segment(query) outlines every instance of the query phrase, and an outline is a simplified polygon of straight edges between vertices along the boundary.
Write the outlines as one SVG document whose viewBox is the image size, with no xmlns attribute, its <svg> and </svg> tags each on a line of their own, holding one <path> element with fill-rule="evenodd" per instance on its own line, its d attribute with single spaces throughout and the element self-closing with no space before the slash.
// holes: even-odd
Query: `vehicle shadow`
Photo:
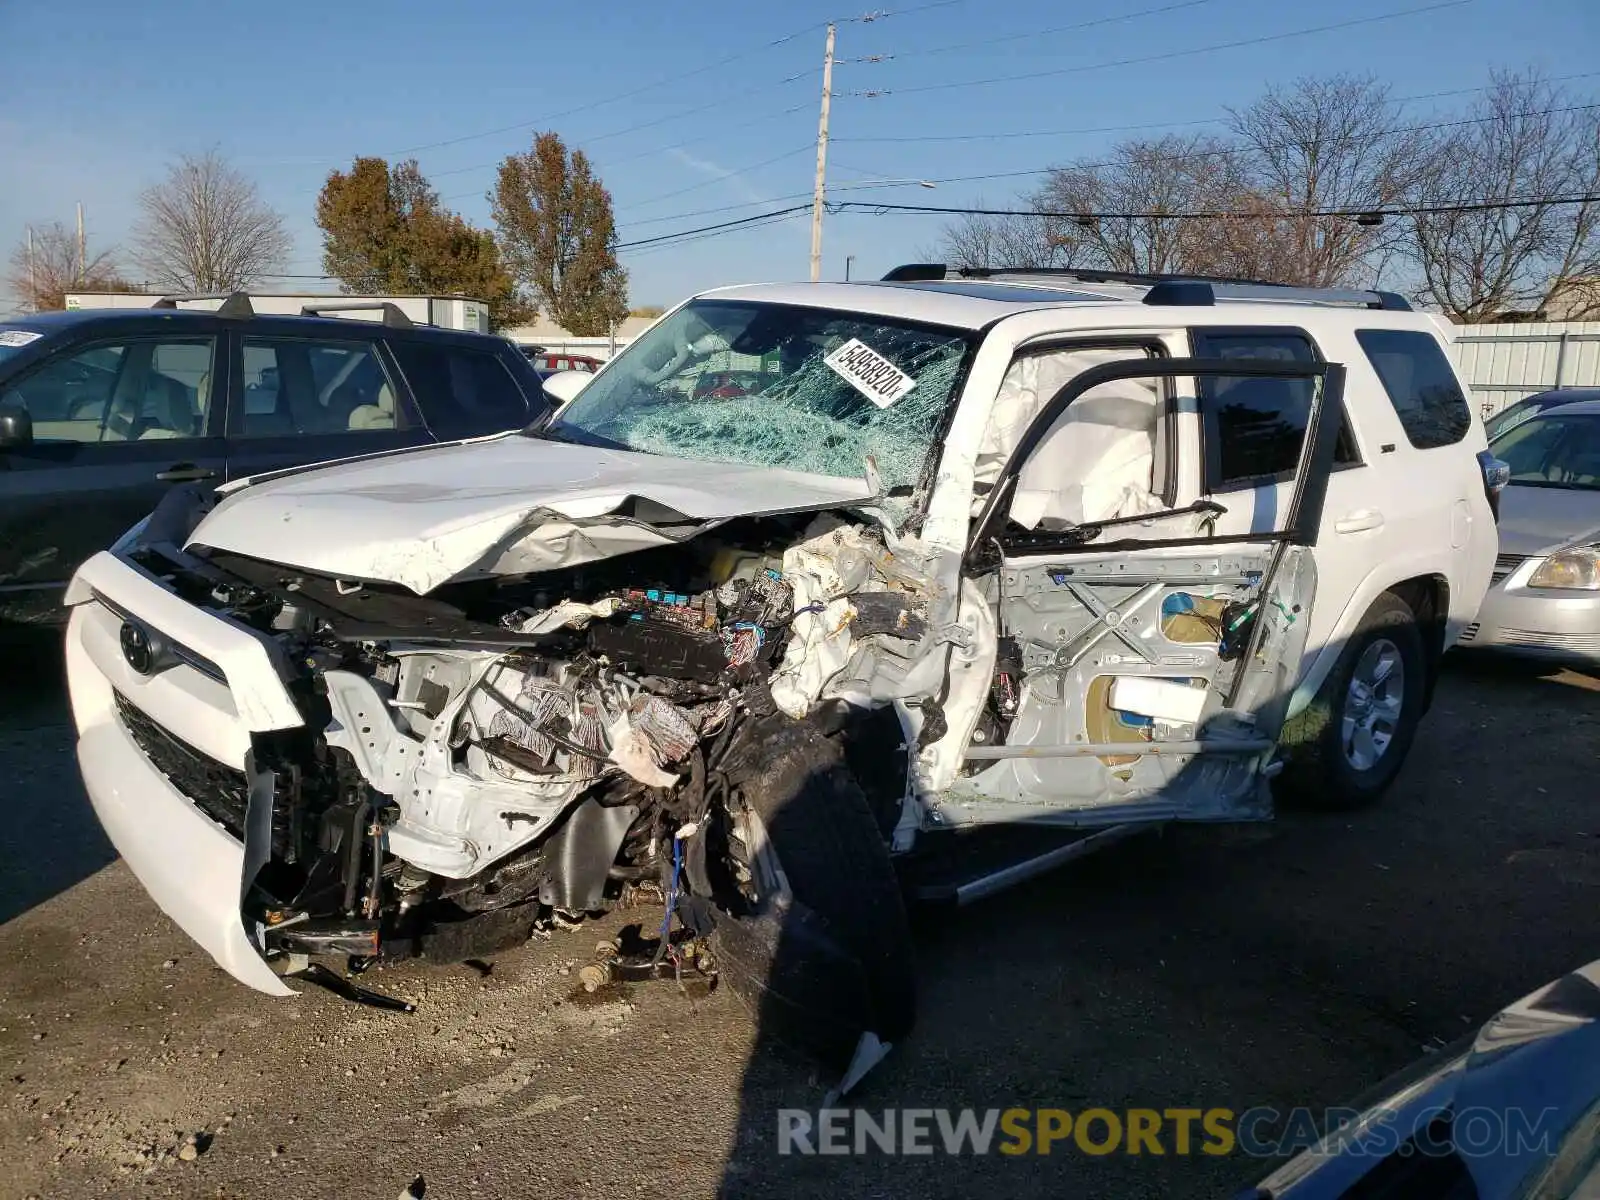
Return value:
<svg viewBox="0 0 1600 1200">
<path fill-rule="evenodd" d="M 918 911 L 919 1024 L 841 1105 L 882 1117 L 885 1110 L 1057 1109 L 1277 1108 L 1338 1106 L 1538 984 L 1590 959 L 1600 941 L 1600 916 L 1586 882 L 1600 881 L 1600 855 L 1581 783 L 1600 748 L 1600 697 L 1580 687 L 1551 687 L 1551 668 L 1483 667 L 1450 659 L 1405 768 L 1379 805 L 1341 813 L 1281 805 L 1275 822 L 1253 825 L 1177 825 L 1132 839 L 968 908 Z M 811 1195 L 936 1196 L 1003 1195 L 1222 1196 L 1269 1173 L 1277 1162 L 1200 1154 L 1085 1154 L 1069 1140 L 1021 1154 L 946 1154 L 936 1120 L 924 1119 L 930 1152 L 886 1154 L 842 1124 L 844 1154 L 784 1152 L 785 1110 L 803 1110 L 814 1123 L 837 1074 L 820 1068 L 787 1040 L 784 1010 L 762 1003 L 719 1197 Z M 802 941 L 780 941 L 773 976 L 801 968 Z"/>
<path fill-rule="evenodd" d="M 59 631 L 29 630 L 8 634 L 0 644 L 0 782 L 4 819 L 0 821 L 0 925 L 66 890 L 116 860 L 115 852 L 102 832 L 81 785 L 67 698 Z"/>
</svg>

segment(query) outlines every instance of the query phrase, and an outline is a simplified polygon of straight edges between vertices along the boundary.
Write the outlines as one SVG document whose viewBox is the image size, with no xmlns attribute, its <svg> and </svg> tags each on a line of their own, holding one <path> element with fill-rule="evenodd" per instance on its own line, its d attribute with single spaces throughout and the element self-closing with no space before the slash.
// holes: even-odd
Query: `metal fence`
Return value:
<svg viewBox="0 0 1600 1200">
<path fill-rule="evenodd" d="M 1460 326 L 1454 336 L 1455 365 L 1485 419 L 1528 395 L 1559 386 L 1600 386 L 1600 322 L 1564 322 L 1560 323 L 1521 323 Z"/>
</svg>

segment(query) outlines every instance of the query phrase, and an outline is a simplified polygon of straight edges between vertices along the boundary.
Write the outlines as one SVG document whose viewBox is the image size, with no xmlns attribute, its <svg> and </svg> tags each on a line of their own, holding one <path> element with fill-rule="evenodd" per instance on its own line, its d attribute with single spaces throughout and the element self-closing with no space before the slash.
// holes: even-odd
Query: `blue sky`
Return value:
<svg viewBox="0 0 1600 1200">
<path fill-rule="evenodd" d="M 1402 97 L 1481 87 L 1492 67 L 1535 67 L 1561 77 L 1580 102 L 1600 97 L 1600 7 L 1591 0 L 1347 0 L 1338 5 L 1259 0 L 944 0 L 877 0 L 886 17 L 863 23 L 868 7 L 820 0 L 783 4 L 704 0 L 691 4 L 388 1 L 96 0 L 0 0 L 0 238 L 7 254 L 30 222 L 69 221 L 81 199 L 95 245 L 125 239 L 139 193 L 175 154 L 218 145 L 285 216 L 296 241 L 291 273 L 321 272 L 313 199 L 326 173 L 360 153 L 415 158 L 454 208 L 484 224 L 494 163 L 545 128 L 588 150 L 613 193 L 624 242 L 763 212 L 810 198 L 825 20 L 839 18 L 839 59 L 895 55 L 882 63 L 842 61 L 834 76 L 831 197 L 942 204 L 1009 204 L 1042 166 L 1107 149 L 1119 134 L 1087 131 L 1002 139 L 988 134 L 1196 122 L 1253 99 L 1267 84 L 1338 71 L 1373 73 Z M 670 247 L 625 252 L 634 303 L 670 303 L 695 290 L 724 283 L 807 277 L 810 225 L 804 213 L 788 221 Z M 938 242 L 939 218 L 848 214 L 827 217 L 823 276 L 877 275 Z M 1467 94 L 1397 105 L 1397 123 L 1418 123 L 1471 102 Z M 1409 11 L 1389 20 L 1231 48 L 1204 48 Z M 1012 177 L 917 186 L 851 187 L 869 181 L 1008 175 Z M 281 280 L 282 290 L 319 289 L 318 280 Z M 980 134 L 960 141 L 886 140 Z"/>
</svg>

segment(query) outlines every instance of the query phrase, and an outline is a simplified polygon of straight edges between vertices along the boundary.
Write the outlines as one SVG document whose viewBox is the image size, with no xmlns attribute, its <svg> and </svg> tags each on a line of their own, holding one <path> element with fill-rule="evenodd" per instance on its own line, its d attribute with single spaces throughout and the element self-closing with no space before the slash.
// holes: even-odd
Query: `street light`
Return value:
<svg viewBox="0 0 1600 1200">
<path fill-rule="evenodd" d="M 857 182 L 849 182 L 833 185 L 833 190 L 843 190 L 880 187 L 903 186 L 918 186 L 928 189 L 937 189 L 937 183 L 924 179 L 907 179 L 872 180 Z"/>
<path fill-rule="evenodd" d="M 845 268 L 844 279 L 847 283 L 850 279 L 851 273 L 851 268 L 855 255 L 847 255 L 845 259 Z"/>
</svg>

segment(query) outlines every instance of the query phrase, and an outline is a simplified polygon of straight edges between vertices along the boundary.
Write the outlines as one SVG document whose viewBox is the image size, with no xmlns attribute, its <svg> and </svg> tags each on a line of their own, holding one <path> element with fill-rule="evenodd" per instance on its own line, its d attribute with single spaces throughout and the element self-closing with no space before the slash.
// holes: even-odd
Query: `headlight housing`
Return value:
<svg viewBox="0 0 1600 1200">
<path fill-rule="evenodd" d="M 1564 590 L 1600 591 L 1600 550 L 1591 547 L 1560 551 L 1550 556 L 1537 568 L 1528 581 L 1528 587 Z"/>
</svg>

